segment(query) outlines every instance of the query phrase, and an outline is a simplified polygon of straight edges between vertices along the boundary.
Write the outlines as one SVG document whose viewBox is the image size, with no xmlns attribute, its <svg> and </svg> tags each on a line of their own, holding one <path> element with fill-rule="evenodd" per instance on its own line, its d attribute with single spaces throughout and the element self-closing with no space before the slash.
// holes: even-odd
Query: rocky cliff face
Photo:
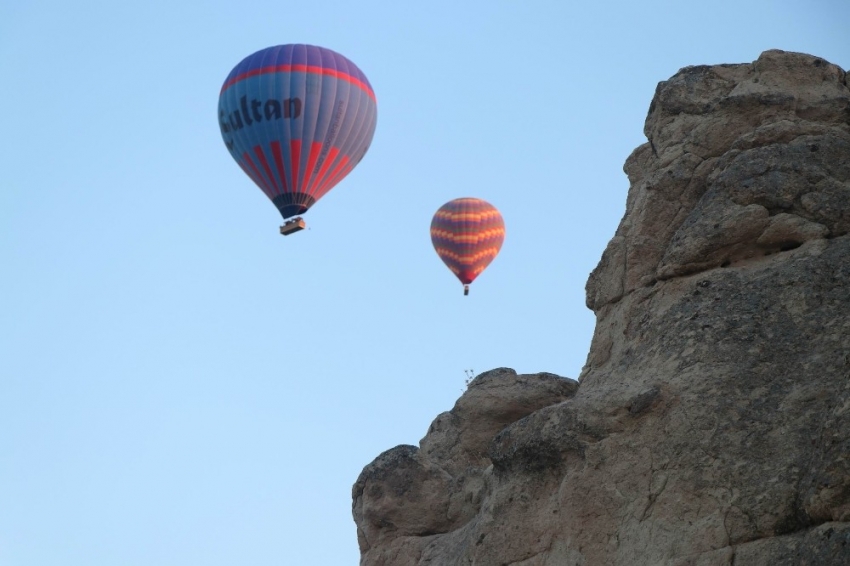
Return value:
<svg viewBox="0 0 850 566">
<path fill-rule="evenodd" d="M 437 417 L 418 447 L 401 445 L 382 454 L 364 469 L 353 488 L 353 509 L 364 566 L 463 565 L 561 566 L 566 565 L 850 565 L 850 75 L 818 57 L 770 50 L 751 64 L 688 67 L 658 86 L 645 125 L 648 142 L 635 150 L 624 166 L 631 182 L 626 214 L 587 285 L 587 304 L 597 314 L 597 325 L 587 362 L 578 383 L 549 374 L 521 375 L 503 368 L 477 376 L 452 410 Z"/>
</svg>

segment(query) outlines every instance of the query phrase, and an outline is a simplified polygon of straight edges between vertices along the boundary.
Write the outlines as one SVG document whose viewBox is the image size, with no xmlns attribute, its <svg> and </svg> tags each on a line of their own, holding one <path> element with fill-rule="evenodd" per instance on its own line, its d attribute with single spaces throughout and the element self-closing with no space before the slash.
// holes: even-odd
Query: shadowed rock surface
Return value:
<svg viewBox="0 0 850 566">
<path fill-rule="evenodd" d="M 631 182 L 625 216 L 587 284 L 587 302 L 598 322 L 580 383 L 548 374 L 521 375 L 503 368 L 477 376 L 452 410 L 437 417 L 418 447 L 402 445 L 384 453 L 365 468 L 352 489 L 362 566 L 480 565 L 543 566 L 582 565 L 850 565 L 850 89 L 845 71 L 817 57 L 770 50 L 752 64 L 688 67 L 658 86 L 645 125 L 648 142 L 635 150 L 624 166 Z"/>
</svg>

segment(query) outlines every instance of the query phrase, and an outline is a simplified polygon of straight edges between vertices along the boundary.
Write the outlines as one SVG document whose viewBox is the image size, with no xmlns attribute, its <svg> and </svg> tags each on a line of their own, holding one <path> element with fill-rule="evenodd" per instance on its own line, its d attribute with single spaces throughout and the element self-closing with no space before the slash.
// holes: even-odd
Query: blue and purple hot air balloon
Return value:
<svg viewBox="0 0 850 566">
<path fill-rule="evenodd" d="M 329 49 L 308 45 L 283 45 L 263 49 L 247 57 L 232 70 L 222 86 L 219 102 L 219 122 L 223 139 L 233 158 L 274 204 L 285 219 L 304 213 L 341 180 L 360 162 L 370 145 L 376 128 L 377 112 L 376 98 L 369 82 L 360 69 L 345 57 Z M 296 219 L 300 224 L 286 223 L 292 228 L 280 232 L 286 234 L 304 227 L 303 221 Z"/>
</svg>

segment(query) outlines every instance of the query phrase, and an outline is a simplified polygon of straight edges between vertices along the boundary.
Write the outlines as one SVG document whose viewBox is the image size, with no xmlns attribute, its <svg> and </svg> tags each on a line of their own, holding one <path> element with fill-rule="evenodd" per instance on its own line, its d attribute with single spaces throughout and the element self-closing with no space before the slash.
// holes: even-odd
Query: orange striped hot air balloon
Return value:
<svg viewBox="0 0 850 566">
<path fill-rule="evenodd" d="M 505 228 L 503 218 L 496 208 L 484 200 L 466 197 L 453 200 L 440 207 L 433 217 L 430 229 L 432 242 L 438 255 L 442 260 L 464 285 L 464 295 L 468 295 L 469 285 L 489 265 L 499 252 L 505 238 Z"/>
</svg>

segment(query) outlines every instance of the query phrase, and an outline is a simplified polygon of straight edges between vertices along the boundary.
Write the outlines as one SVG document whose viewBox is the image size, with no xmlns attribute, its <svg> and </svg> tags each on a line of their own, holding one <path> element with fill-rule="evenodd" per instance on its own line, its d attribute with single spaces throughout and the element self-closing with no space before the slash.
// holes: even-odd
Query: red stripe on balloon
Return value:
<svg viewBox="0 0 850 566">
<path fill-rule="evenodd" d="M 276 195 L 280 194 L 280 191 L 265 155 L 260 145 L 257 145 L 252 149 L 259 160 L 268 178 L 271 187 L 273 188 Z"/>
<path fill-rule="evenodd" d="M 327 182 L 325 176 L 330 168 L 335 162 L 340 152 L 339 148 L 332 146 L 316 177 L 317 193 L 322 196 L 330 188 L 326 188 Z"/>
<path fill-rule="evenodd" d="M 283 158 L 281 145 L 279 141 L 275 140 L 270 142 L 270 146 L 272 151 L 273 157 L 282 185 L 282 192 L 288 192 L 287 186 L 287 182 L 284 165 L 283 164 Z"/>
<path fill-rule="evenodd" d="M 292 169 L 292 193 L 301 193 L 303 192 L 301 183 L 299 181 L 299 170 L 301 151 L 301 140 L 295 139 L 290 141 L 290 153 Z"/>
<path fill-rule="evenodd" d="M 329 187 L 333 187 L 347 175 L 347 174 L 351 172 L 356 165 L 356 163 L 351 162 L 350 157 L 344 154 L 338 165 L 331 174 L 328 180 Z"/>
<path fill-rule="evenodd" d="M 243 170 L 263 191 L 271 200 L 273 197 L 258 170 L 246 151 L 242 156 L 243 160 L 238 163 Z M 249 167 L 245 167 L 247 163 Z"/>
<path fill-rule="evenodd" d="M 312 194 L 312 185 L 314 181 L 314 170 L 322 147 L 322 143 L 313 141 L 310 145 L 310 150 L 303 185 L 305 193 Z"/>
<path fill-rule="evenodd" d="M 301 64 L 295 65 L 285 64 L 287 65 L 274 65 L 250 70 L 240 74 L 225 82 L 221 89 L 220 94 L 235 84 L 245 79 L 265 74 L 287 72 L 303 72 L 329 76 L 346 81 L 358 87 L 365 92 L 373 101 L 377 101 L 373 91 L 367 84 L 348 74 L 334 69 L 305 65 Z"/>
</svg>

